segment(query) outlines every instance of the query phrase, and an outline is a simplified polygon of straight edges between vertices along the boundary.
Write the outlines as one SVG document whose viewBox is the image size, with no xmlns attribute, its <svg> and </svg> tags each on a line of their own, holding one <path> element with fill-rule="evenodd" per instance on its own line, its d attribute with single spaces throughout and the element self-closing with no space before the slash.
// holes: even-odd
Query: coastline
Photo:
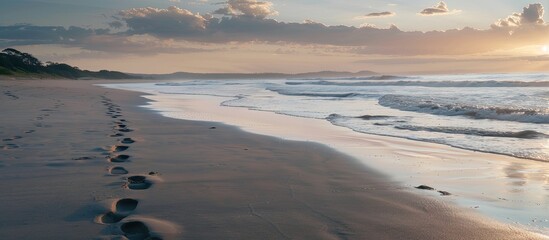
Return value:
<svg viewBox="0 0 549 240">
<path fill-rule="evenodd" d="M 435 143 L 369 134 L 359 133 L 347 128 L 332 125 L 325 120 L 295 117 L 264 111 L 249 110 L 245 108 L 220 106 L 220 102 L 229 101 L 233 98 L 201 95 L 159 94 L 153 91 L 146 91 L 138 86 L 121 86 L 114 84 L 109 87 L 149 93 L 145 97 L 151 100 L 145 107 L 159 112 L 165 116 L 180 119 L 220 122 L 239 127 L 245 131 L 290 140 L 314 142 L 322 144 L 357 159 L 368 168 L 372 168 L 409 189 L 413 189 L 417 193 L 437 197 L 438 192 L 418 191 L 413 188 L 420 185 L 428 185 L 438 190 L 451 193 L 451 196 L 445 196 L 444 200 L 464 208 L 468 208 L 501 221 L 534 231 L 548 234 L 549 224 L 547 217 L 543 213 L 547 211 L 546 198 L 542 193 L 546 191 L 547 174 L 549 167 L 545 162 L 517 158 L 504 155 L 473 151 Z"/>
<path fill-rule="evenodd" d="M 289 141 L 245 132 L 235 127 L 220 123 L 171 119 L 142 108 L 149 100 L 140 97 L 141 93 L 101 88 L 91 85 L 105 81 L 73 81 L 57 80 L 19 81 L 0 81 L 3 90 L 2 109 L 11 114 L 2 120 L 1 134 L 15 138 L 1 145 L 18 147 L 1 151 L 2 193 L 0 210 L 10 217 L 1 219 L 0 231 L 16 239 L 102 238 L 111 239 L 123 234 L 118 229 L 127 221 L 145 223 L 150 234 L 157 234 L 165 239 L 244 239 L 248 238 L 281 239 L 287 238 L 330 239 L 398 238 L 421 239 L 542 239 L 539 235 L 488 219 L 469 210 L 453 206 L 441 200 L 412 193 L 405 187 L 349 157 L 318 143 Z M 109 137 L 118 130 L 115 122 L 125 119 L 131 131 L 123 134 L 135 140 L 124 153 L 131 156 L 131 161 L 123 163 L 109 163 L 105 157 L 117 154 L 108 148 L 120 144 L 121 137 Z M 94 223 L 96 217 L 108 212 L 112 203 L 127 198 L 137 200 L 139 204 L 123 219 L 115 223 Z M 127 176 L 145 175 L 152 180 L 150 188 L 138 190 L 124 188 Z M 130 172 L 125 176 L 109 174 L 109 166 L 122 166 Z M 120 117 L 107 114 L 113 103 L 120 108 Z M 373 139 L 371 149 L 382 145 Z"/>
</svg>

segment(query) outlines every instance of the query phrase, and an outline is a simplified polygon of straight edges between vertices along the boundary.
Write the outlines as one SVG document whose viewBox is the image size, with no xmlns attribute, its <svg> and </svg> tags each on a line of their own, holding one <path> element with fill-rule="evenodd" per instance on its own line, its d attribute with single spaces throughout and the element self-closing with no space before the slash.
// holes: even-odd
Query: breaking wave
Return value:
<svg viewBox="0 0 549 240">
<path fill-rule="evenodd" d="M 539 139 L 548 138 L 549 136 L 543 133 L 531 130 L 528 130 L 516 132 L 506 131 L 507 132 L 497 131 L 493 131 L 478 129 L 468 128 L 446 127 L 427 127 L 423 126 L 403 125 L 399 125 L 394 128 L 405 130 L 416 131 L 425 131 L 442 133 L 453 134 L 473 135 L 477 136 L 490 137 L 503 137 L 510 138 L 533 139 Z"/>
<path fill-rule="evenodd" d="M 456 116 L 464 116 L 479 119 L 488 119 L 529 123 L 545 124 L 549 123 L 549 109 L 535 109 L 506 107 L 484 106 L 479 106 L 456 103 L 446 103 L 436 102 L 429 98 L 401 95 L 385 95 L 379 99 L 378 103 L 383 106 L 405 111 L 410 111 L 426 113 L 435 115 Z"/>
</svg>

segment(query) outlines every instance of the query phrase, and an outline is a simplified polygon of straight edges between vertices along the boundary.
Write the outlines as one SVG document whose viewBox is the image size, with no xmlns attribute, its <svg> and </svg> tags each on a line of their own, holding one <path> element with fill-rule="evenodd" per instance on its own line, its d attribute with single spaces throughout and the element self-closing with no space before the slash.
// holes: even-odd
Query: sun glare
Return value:
<svg viewBox="0 0 549 240">
<path fill-rule="evenodd" d="M 549 51 L 549 46 L 548 45 L 544 45 L 543 47 L 542 45 L 542 52 L 544 53 L 548 53 Z"/>
</svg>

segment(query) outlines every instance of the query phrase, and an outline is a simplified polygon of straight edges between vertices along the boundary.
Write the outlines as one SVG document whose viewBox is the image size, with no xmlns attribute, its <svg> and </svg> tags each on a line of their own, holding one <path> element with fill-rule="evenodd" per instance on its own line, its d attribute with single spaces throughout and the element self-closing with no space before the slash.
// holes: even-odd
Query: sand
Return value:
<svg viewBox="0 0 549 240">
<path fill-rule="evenodd" d="M 489 216 L 506 223 L 549 235 L 548 203 L 547 184 L 549 180 L 549 164 L 542 162 L 516 158 L 503 155 L 478 152 L 451 147 L 446 145 L 391 137 L 359 133 L 344 127 L 338 127 L 323 119 L 300 118 L 264 111 L 249 110 L 245 108 L 220 106 L 221 102 L 232 98 L 200 95 L 159 94 L 151 90 L 151 95 L 143 95 L 150 100 L 145 107 L 161 112 L 164 116 L 180 119 L 220 122 L 238 127 L 248 132 L 277 137 L 284 139 L 322 143 L 363 163 L 368 167 L 381 172 L 402 186 L 411 188 L 424 184 L 437 190 L 416 193 L 434 196 L 440 195 L 438 191 L 451 194 L 446 196 L 444 200 Z M 143 90 L 142 84 L 108 84 L 109 87 Z"/>
<path fill-rule="evenodd" d="M 167 239 L 542 239 L 539 235 L 488 219 L 469 210 L 450 205 L 445 201 L 416 194 L 410 189 L 366 167 L 355 159 L 341 154 L 320 144 L 291 141 L 247 133 L 231 126 L 208 122 L 185 121 L 167 118 L 138 106 L 146 102 L 138 93 L 101 88 L 91 85 L 99 81 L 39 80 L 1 80 L 0 104 L 3 115 L 0 121 L 0 193 L 0 232 L 3 239 L 144 239 L 148 237 Z"/>
</svg>

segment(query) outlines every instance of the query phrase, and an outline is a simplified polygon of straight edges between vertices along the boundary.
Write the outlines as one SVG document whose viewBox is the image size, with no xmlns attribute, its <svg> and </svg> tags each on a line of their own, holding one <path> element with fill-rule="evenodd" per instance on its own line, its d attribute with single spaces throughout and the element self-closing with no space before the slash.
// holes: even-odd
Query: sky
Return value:
<svg viewBox="0 0 549 240">
<path fill-rule="evenodd" d="M 448 0 L 444 1 L 418 0 L 367 1 L 363 0 L 274 0 L 270 1 L 250 0 L 47 0 L 2 0 L 0 11 L 0 48 L 12 47 L 32 54 L 45 61 L 64 62 L 85 69 L 96 70 L 105 69 L 136 73 L 205 72 L 279 72 L 292 73 L 330 70 L 339 71 L 358 71 L 367 70 L 390 74 L 419 74 L 505 72 L 549 72 L 549 24 L 544 13 L 549 1 L 497 0 Z"/>
</svg>

